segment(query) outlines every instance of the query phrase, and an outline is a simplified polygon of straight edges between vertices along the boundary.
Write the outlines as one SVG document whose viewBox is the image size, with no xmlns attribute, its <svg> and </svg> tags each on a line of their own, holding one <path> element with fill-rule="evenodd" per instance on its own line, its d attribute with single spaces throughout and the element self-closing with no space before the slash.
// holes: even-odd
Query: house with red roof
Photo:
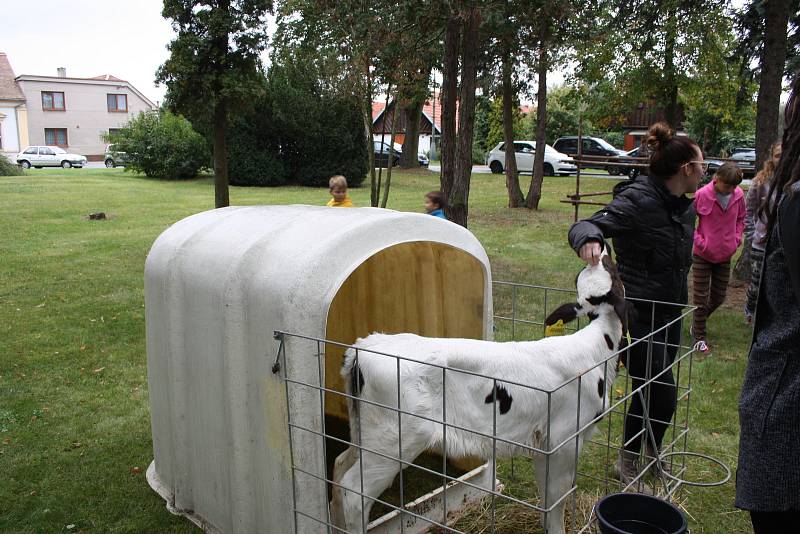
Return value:
<svg viewBox="0 0 800 534">
<path fill-rule="evenodd" d="M 388 143 L 391 136 L 392 122 L 396 120 L 395 133 L 395 143 L 402 144 L 405 139 L 407 128 L 407 119 L 400 109 L 395 110 L 396 101 L 390 100 L 388 109 L 385 102 L 372 102 L 373 136 L 375 140 L 383 140 Z M 419 132 L 419 152 L 430 152 L 432 138 L 435 134 L 437 145 L 440 141 L 441 131 L 441 118 L 442 114 L 440 93 L 436 91 L 431 99 L 426 100 L 420 117 Z"/>
</svg>

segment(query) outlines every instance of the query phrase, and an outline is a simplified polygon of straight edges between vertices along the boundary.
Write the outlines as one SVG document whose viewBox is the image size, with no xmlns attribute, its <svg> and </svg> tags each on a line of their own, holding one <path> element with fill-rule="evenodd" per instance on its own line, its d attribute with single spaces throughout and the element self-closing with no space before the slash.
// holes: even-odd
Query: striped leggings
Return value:
<svg viewBox="0 0 800 534">
<path fill-rule="evenodd" d="M 693 340 L 706 340 L 706 326 L 707 318 L 724 302 L 730 274 L 730 260 L 720 263 L 712 263 L 694 254 L 693 261 L 693 304 L 696 308 L 693 321 Z"/>
<path fill-rule="evenodd" d="M 761 271 L 765 250 L 752 247 L 750 252 L 751 268 L 751 277 L 746 294 L 746 301 L 744 313 L 746 317 L 750 318 L 754 315 L 758 296 Z"/>
</svg>

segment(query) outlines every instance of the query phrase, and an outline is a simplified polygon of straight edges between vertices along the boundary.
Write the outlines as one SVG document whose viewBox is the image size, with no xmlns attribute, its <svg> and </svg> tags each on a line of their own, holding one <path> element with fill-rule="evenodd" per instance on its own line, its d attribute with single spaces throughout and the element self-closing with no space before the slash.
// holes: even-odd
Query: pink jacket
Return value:
<svg viewBox="0 0 800 534">
<path fill-rule="evenodd" d="M 743 191 L 738 186 L 734 191 L 725 210 L 717 199 L 713 181 L 697 191 L 694 198 L 695 207 L 698 217 L 698 222 L 694 234 L 694 242 L 693 253 L 708 261 L 714 263 L 721 263 L 730 259 L 734 254 L 741 243 L 745 222 L 746 208 Z"/>
</svg>

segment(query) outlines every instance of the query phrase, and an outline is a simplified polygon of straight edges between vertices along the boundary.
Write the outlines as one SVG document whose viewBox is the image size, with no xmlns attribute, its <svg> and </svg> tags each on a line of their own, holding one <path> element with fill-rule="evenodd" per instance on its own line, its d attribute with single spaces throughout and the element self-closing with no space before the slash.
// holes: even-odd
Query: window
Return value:
<svg viewBox="0 0 800 534">
<path fill-rule="evenodd" d="M 67 137 L 67 128 L 45 128 L 45 141 L 47 145 L 53 145 L 57 146 L 64 147 L 68 146 Z"/>
<path fill-rule="evenodd" d="M 514 143 L 515 151 L 517 153 L 531 153 L 535 152 L 534 148 L 530 145 L 526 143 Z"/>
<path fill-rule="evenodd" d="M 47 147 L 40 147 L 39 150 L 39 155 L 43 155 L 54 156 L 55 152 L 51 149 Z"/>
<path fill-rule="evenodd" d="M 65 102 L 64 93 L 62 92 L 42 91 L 41 95 L 42 99 L 42 108 L 46 111 L 65 111 Z"/>
<path fill-rule="evenodd" d="M 37 147 L 29 147 L 31 148 L 27 148 L 24 152 L 24 154 L 30 155 L 34 155 L 37 154 Z"/>
<path fill-rule="evenodd" d="M 107 94 L 107 107 L 109 112 L 128 112 L 127 101 L 127 94 Z"/>
</svg>

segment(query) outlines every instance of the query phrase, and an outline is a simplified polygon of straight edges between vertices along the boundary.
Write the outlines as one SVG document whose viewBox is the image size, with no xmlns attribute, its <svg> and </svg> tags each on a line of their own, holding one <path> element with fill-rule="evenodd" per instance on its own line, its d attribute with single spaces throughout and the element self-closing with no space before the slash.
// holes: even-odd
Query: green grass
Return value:
<svg viewBox="0 0 800 534">
<path fill-rule="evenodd" d="M 188 521 L 168 514 L 162 500 L 147 485 L 144 472 L 152 457 L 147 388 L 143 298 L 143 264 L 151 243 L 165 228 L 182 218 L 213 207 L 213 185 L 210 177 L 184 182 L 159 182 L 131 175 L 119 169 L 32 170 L 26 176 L 0 178 L 0 252 L 2 259 L 0 288 L 0 530 L 12 532 L 58 532 L 73 524 L 72 532 L 122 532 L 193 531 Z M 470 228 L 486 248 L 492 263 L 493 278 L 569 288 L 581 264 L 566 243 L 566 232 L 572 220 L 572 207 L 557 201 L 574 190 L 574 178 L 546 178 L 540 212 L 507 209 L 502 175 L 473 175 L 470 198 Z M 723 308 L 710 319 L 709 330 L 714 356 L 694 363 L 690 449 L 716 456 L 735 469 L 738 441 L 737 401 L 750 336 L 737 305 Z M 689 490 L 685 504 L 693 533 L 747 532 L 748 517 L 733 508 L 733 483 L 718 488 Z M 231 204 L 323 204 L 330 198 L 326 189 L 287 187 L 275 189 L 231 188 Z M 425 192 L 438 188 L 438 176 L 427 172 L 394 173 L 390 204 L 393 209 L 421 212 Z M 584 190 L 608 190 L 613 182 L 602 179 L 583 179 Z M 368 188 L 350 190 L 355 205 L 368 206 Z M 103 210 L 111 218 L 106 221 L 88 221 L 86 214 Z"/>
</svg>

